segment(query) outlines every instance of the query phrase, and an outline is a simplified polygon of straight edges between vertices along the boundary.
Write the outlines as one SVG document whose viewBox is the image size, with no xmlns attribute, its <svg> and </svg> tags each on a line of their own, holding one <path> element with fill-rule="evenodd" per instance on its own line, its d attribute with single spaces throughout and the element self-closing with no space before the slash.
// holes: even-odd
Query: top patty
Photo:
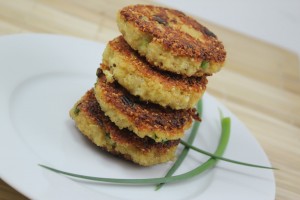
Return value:
<svg viewBox="0 0 300 200">
<path fill-rule="evenodd" d="M 185 109 L 192 108 L 204 92 L 206 87 L 207 81 L 206 76 L 198 77 L 184 77 L 180 75 L 160 70 L 154 68 L 142 57 L 128 45 L 122 36 L 120 36 L 109 42 L 103 54 L 103 64 L 101 66 L 107 78 L 111 77 L 128 90 L 132 94 L 139 97 L 143 100 L 159 104 L 165 107 L 168 106 L 174 109 Z"/>
<path fill-rule="evenodd" d="M 124 88 L 120 86 L 117 82 L 109 83 L 103 73 L 100 68 L 97 73 L 98 77 L 98 80 L 94 88 L 95 94 L 101 108 L 110 119 L 113 122 L 120 128 L 127 128 L 136 133 L 139 137 L 143 138 L 147 136 L 159 142 L 169 140 L 176 140 L 184 136 L 184 130 L 188 129 L 191 126 L 193 117 L 197 117 L 195 114 L 195 110 L 190 109 L 188 110 L 173 110 L 169 108 L 164 108 L 156 104 L 145 102 L 127 92 Z"/>
<path fill-rule="evenodd" d="M 131 47 L 139 51 L 140 54 L 146 57 L 148 61 L 160 68 L 170 71 L 189 76 L 200 76 L 203 74 L 210 74 L 219 70 L 225 60 L 226 54 L 223 44 L 218 40 L 216 35 L 208 29 L 190 17 L 179 11 L 171 9 L 146 5 L 135 5 L 123 8 L 118 14 L 117 20 L 119 28 L 125 39 Z"/>
</svg>

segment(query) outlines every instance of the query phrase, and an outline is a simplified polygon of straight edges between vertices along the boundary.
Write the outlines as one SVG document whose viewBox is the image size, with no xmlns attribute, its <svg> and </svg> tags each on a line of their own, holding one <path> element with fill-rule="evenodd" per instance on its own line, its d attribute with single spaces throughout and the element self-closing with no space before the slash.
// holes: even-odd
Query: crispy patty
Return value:
<svg viewBox="0 0 300 200">
<path fill-rule="evenodd" d="M 101 67 L 108 80 L 115 80 L 132 94 L 139 97 L 143 100 L 159 104 L 164 107 L 168 106 L 174 109 L 185 109 L 192 108 L 202 95 L 206 88 L 207 80 L 206 76 L 198 77 L 186 77 L 153 68 L 149 63 L 128 45 L 122 36 L 120 36 L 109 42 L 103 54 L 103 64 Z"/>
<path fill-rule="evenodd" d="M 216 35 L 207 28 L 190 17 L 179 11 L 171 9 L 147 5 L 136 5 L 123 8 L 117 15 L 117 22 L 119 29 L 130 46 L 144 56 L 152 64 L 164 70 L 165 70 L 188 76 L 201 76 L 204 74 L 211 74 L 219 71 L 225 61 L 226 53 L 223 44 L 218 40 Z"/>
<path fill-rule="evenodd" d="M 192 118 L 197 116 L 194 109 L 182 110 L 173 110 L 169 108 L 164 108 L 156 104 L 142 101 L 137 97 L 133 96 L 116 82 L 110 83 L 107 80 L 101 69 L 98 69 L 97 73 L 98 79 L 94 89 L 96 98 L 100 104 L 101 108 L 110 119 L 113 122 L 121 129 L 126 128 L 136 133 L 139 137 L 143 138 L 147 136 L 153 139 L 157 142 L 160 142 L 170 140 L 175 140 L 183 137 L 184 131 L 190 127 L 192 123 Z"/>
<path fill-rule="evenodd" d="M 157 143 L 148 137 L 140 138 L 132 132 L 126 129 L 121 130 L 105 116 L 96 99 L 93 90 L 89 90 L 74 106 L 71 110 L 70 115 L 74 120 L 78 129 L 94 143 L 110 153 L 117 155 L 140 165 L 147 166 L 169 161 L 173 159 L 175 154 L 176 149 L 180 141 L 178 140 L 167 141 L 163 143 Z"/>
</svg>

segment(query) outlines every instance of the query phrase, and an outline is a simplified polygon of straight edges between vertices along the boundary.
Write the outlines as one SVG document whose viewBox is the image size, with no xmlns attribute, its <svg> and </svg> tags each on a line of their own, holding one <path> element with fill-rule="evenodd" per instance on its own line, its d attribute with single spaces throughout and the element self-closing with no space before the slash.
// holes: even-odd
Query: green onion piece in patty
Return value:
<svg viewBox="0 0 300 200">
<path fill-rule="evenodd" d="M 77 116 L 79 114 L 80 110 L 77 105 L 74 110 L 74 114 Z"/>
<path fill-rule="evenodd" d="M 207 61 L 202 61 L 202 62 L 200 67 L 205 70 L 206 69 L 209 67 L 209 62 Z"/>
</svg>

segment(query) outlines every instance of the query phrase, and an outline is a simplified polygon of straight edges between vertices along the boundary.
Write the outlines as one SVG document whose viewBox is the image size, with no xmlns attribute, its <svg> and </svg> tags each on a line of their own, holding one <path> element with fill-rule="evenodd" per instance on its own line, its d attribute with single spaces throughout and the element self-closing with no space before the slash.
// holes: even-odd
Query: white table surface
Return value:
<svg viewBox="0 0 300 200">
<path fill-rule="evenodd" d="M 233 0 L 228 0 L 224 1 L 220 0 L 190 0 L 186 1 L 180 0 L 155 0 L 158 2 L 165 5 L 179 9 L 217 24 L 231 29 L 236 31 L 276 45 L 297 53 L 300 58 L 300 0 L 253 0 L 249 1 Z"/>
</svg>

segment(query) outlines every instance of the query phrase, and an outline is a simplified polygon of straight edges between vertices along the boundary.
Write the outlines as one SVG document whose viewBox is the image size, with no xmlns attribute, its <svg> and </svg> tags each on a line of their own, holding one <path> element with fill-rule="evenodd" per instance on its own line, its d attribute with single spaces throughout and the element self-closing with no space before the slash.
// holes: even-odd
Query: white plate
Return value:
<svg viewBox="0 0 300 200">
<path fill-rule="evenodd" d="M 275 189 L 274 176 L 271 170 L 258 169 L 236 165 L 220 161 L 217 167 L 195 178 L 183 182 L 168 184 L 158 191 L 154 191 L 154 186 L 150 185 L 128 186 L 100 183 L 93 183 L 85 181 L 72 179 L 46 170 L 38 166 L 39 162 L 59 169 L 82 174 L 104 177 L 134 178 L 157 177 L 163 176 L 172 163 L 163 164 L 147 168 L 138 166 L 111 156 L 103 152 L 93 145 L 78 132 L 68 114 L 69 110 L 73 105 L 88 89 L 92 87 L 96 79 L 96 70 L 101 60 L 101 55 L 105 46 L 101 44 L 71 37 L 50 35 L 26 34 L 0 37 L 0 125 L 0 168 L 1 178 L 29 198 L 38 199 L 145 199 L 201 199 L 210 200 L 214 199 L 273 200 L 275 196 Z M 205 93 L 203 119 L 195 145 L 212 152 L 215 150 L 220 136 L 220 125 L 218 107 L 222 110 L 225 116 L 231 117 L 232 121 L 231 137 L 224 156 L 233 159 L 269 166 L 270 162 L 262 149 L 244 125 L 228 110 L 209 95 Z M 191 151 L 188 157 L 176 174 L 183 173 L 193 168 L 209 158 Z"/>
</svg>

